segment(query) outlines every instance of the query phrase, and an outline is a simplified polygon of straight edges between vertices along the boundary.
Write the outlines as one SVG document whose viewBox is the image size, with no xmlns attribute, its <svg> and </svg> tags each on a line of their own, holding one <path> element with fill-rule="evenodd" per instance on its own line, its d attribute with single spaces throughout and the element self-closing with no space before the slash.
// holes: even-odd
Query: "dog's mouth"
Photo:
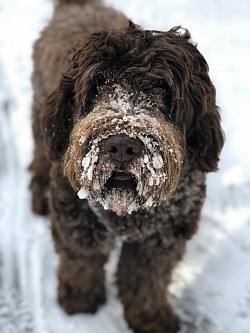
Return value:
<svg viewBox="0 0 250 333">
<path fill-rule="evenodd" d="M 106 188 L 109 189 L 130 190 L 134 191 L 136 190 L 137 182 L 133 174 L 127 172 L 119 171 L 113 171 L 111 175 L 108 179 L 105 185 Z"/>
<path fill-rule="evenodd" d="M 104 203 L 105 201 L 104 207 L 114 212 L 118 216 L 123 216 L 125 212 L 130 212 L 133 210 L 136 203 L 136 194 L 137 182 L 136 178 L 133 174 L 129 172 L 119 171 L 113 171 L 111 175 L 106 182 L 104 188 L 103 195 Z"/>
</svg>

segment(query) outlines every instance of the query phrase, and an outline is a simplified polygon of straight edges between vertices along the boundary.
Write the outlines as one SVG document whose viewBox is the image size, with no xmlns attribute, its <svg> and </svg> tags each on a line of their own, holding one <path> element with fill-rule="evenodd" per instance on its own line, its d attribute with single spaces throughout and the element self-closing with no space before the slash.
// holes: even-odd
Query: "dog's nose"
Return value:
<svg viewBox="0 0 250 333">
<path fill-rule="evenodd" d="M 113 135 L 115 136 L 111 136 L 104 140 L 104 150 L 109 153 L 110 157 L 114 160 L 118 161 L 119 162 L 126 162 L 130 161 L 141 152 L 141 145 L 139 141 L 126 135 Z"/>
</svg>

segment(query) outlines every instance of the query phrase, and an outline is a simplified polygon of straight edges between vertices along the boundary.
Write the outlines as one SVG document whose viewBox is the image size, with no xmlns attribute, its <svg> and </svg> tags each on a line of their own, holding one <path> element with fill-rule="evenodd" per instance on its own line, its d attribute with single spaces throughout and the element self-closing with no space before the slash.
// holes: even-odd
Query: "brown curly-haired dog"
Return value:
<svg viewBox="0 0 250 333">
<path fill-rule="evenodd" d="M 36 145 L 31 169 L 33 173 L 31 188 L 33 195 L 33 210 L 40 214 L 46 214 L 49 207 L 56 250 L 60 256 L 58 300 L 67 313 L 86 312 L 95 312 L 100 304 L 105 303 L 104 267 L 115 238 L 122 236 L 123 244 L 117 271 L 117 282 L 128 325 L 137 333 L 173 333 L 178 331 L 179 323 L 167 300 L 166 289 L 171 279 L 172 271 L 183 255 L 186 243 L 196 231 L 201 209 L 205 198 L 205 184 L 206 172 L 216 171 L 223 142 L 223 133 L 220 126 L 220 116 L 215 101 L 215 89 L 209 78 L 207 62 L 192 43 L 188 31 L 174 28 L 167 32 L 161 32 L 144 30 L 128 21 L 122 14 L 102 5 L 99 1 L 60 1 L 56 3 L 54 16 L 35 45 L 33 82 L 34 90 L 33 117 L 33 128 Z"/>
</svg>

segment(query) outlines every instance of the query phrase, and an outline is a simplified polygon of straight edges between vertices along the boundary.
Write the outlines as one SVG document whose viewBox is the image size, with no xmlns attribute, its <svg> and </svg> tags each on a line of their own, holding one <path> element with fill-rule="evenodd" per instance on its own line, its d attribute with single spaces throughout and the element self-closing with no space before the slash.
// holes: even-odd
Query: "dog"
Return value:
<svg viewBox="0 0 250 333">
<path fill-rule="evenodd" d="M 206 194 L 206 173 L 218 170 L 219 157 L 224 141 L 219 109 L 216 104 L 215 88 L 209 77 L 207 63 L 192 41 L 188 30 L 176 27 L 166 32 L 145 30 L 128 20 L 123 14 L 103 5 L 101 1 L 59 0 L 55 4 L 54 15 L 34 46 L 34 70 L 32 78 L 34 91 L 33 110 L 34 156 L 30 168 L 32 175 L 31 186 L 33 211 L 43 215 L 50 214 L 52 222 L 52 233 L 56 251 L 60 258 L 58 273 L 58 301 L 68 315 L 80 312 L 93 313 L 105 302 L 104 267 L 116 238 L 120 237 L 123 243 L 116 275 L 119 296 L 124 308 L 124 315 L 130 328 L 137 333 L 176 333 L 180 326 L 179 321 L 168 301 L 167 290 L 174 269 L 183 256 L 186 243 L 196 233 L 202 207 Z"/>
</svg>

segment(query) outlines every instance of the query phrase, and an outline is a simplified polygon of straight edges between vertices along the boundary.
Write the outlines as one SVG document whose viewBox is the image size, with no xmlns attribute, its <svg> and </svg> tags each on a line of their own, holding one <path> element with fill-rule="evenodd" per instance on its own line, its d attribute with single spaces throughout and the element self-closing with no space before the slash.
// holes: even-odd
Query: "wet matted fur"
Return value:
<svg viewBox="0 0 250 333">
<path fill-rule="evenodd" d="M 215 99 L 215 89 L 209 78 L 207 63 L 191 40 L 189 32 L 178 27 L 166 32 L 144 30 L 128 21 L 126 17 L 109 7 L 105 7 L 98 1 L 56 1 L 54 15 L 34 47 L 34 64 L 33 83 L 34 91 L 33 114 L 33 130 L 35 141 L 34 157 L 30 167 L 33 174 L 31 186 L 33 197 L 33 210 L 40 214 L 51 214 L 52 230 L 56 250 L 60 256 L 58 300 L 67 313 L 94 312 L 105 302 L 104 267 L 116 237 L 122 237 L 123 244 L 117 270 L 117 284 L 126 319 L 130 327 L 137 333 L 173 333 L 179 330 L 179 322 L 167 300 L 167 286 L 170 282 L 173 269 L 184 254 L 186 241 L 196 232 L 206 190 L 205 183 L 206 173 L 216 171 L 223 142 L 219 111 Z"/>
</svg>

